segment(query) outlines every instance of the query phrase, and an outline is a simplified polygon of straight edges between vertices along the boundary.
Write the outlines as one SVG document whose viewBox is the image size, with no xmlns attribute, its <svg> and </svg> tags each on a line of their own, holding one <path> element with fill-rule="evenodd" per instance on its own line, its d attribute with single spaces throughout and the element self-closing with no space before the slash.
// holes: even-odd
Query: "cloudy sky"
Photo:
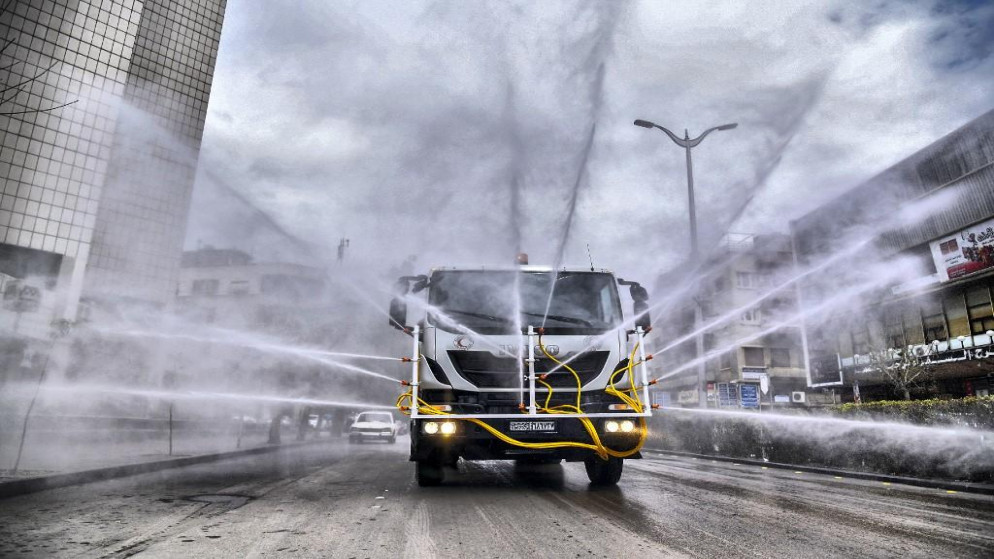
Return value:
<svg viewBox="0 0 994 559">
<path fill-rule="evenodd" d="M 678 262 L 688 249 L 685 153 L 660 132 L 631 125 L 639 117 L 694 136 L 712 126 L 737 121 L 738 129 L 711 134 L 693 153 L 702 247 L 712 245 L 724 232 L 786 231 L 788 222 L 994 107 L 994 4 L 985 1 L 621 2 L 229 0 L 209 111 L 187 245 L 239 246 L 265 260 L 331 257 L 341 237 L 351 238 L 349 259 L 387 269 L 416 254 L 418 268 L 456 264 L 507 264 L 519 246 L 538 263 L 586 264 L 588 243 L 596 265 L 647 279 Z"/>
</svg>

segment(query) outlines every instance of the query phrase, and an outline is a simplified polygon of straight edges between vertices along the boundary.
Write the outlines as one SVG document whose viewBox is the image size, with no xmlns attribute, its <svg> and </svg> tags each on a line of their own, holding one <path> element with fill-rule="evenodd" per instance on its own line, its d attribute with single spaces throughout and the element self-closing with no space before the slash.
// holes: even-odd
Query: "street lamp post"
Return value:
<svg viewBox="0 0 994 559">
<path fill-rule="evenodd" d="M 691 269 L 699 262 L 698 238 L 691 150 L 702 142 L 707 135 L 716 130 L 730 130 L 737 127 L 737 123 L 726 124 L 706 129 L 698 138 L 690 139 L 687 129 L 682 139 L 672 132 L 664 127 L 649 121 L 639 119 L 634 121 L 634 125 L 646 128 L 656 128 L 666 133 L 673 142 L 685 149 L 686 156 L 691 249 Z M 707 407 L 706 394 L 706 368 L 702 358 L 704 351 L 703 335 L 699 331 L 703 321 L 701 304 L 698 300 L 694 307 L 694 331 L 698 332 L 695 338 L 698 383 L 697 384 L 699 407 Z"/>
</svg>

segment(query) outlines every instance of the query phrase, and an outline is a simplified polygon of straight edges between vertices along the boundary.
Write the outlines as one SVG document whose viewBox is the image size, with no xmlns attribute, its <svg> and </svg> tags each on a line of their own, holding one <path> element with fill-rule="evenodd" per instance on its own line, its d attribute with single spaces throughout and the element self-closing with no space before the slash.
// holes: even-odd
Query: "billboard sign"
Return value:
<svg viewBox="0 0 994 559">
<path fill-rule="evenodd" d="M 738 394 L 738 387 L 736 384 L 728 383 L 719 383 L 717 386 L 718 390 L 719 406 L 737 406 L 739 397 Z"/>
<path fill-rule="evenodd" d="M 742 384 L 739 388 L 741 407 L 754 409 L 760 407 L 759 392 L 759 386 L 755 384 Z"/>
<path fill-rule="evenodd" d="M 944 282 L 960 278 L 988 269 L 994 268 L 994 218 L 964 229 L 954 234 L 943 237 L 931 242 L 930 247 L 932 255 L 940 280 Z"/>
</svg>

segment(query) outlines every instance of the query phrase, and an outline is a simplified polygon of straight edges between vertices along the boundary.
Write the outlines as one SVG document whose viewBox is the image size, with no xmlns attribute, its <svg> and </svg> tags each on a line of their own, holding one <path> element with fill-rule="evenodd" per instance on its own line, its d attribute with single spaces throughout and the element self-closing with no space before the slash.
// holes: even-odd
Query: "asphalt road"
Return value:
<svg viewBox="0 0 994 559">
<path fill-rule="evenodd" d="M 994 497 L 983 496 L 652 454 L 642 461 L 629 461 L 618 488 L 589 488 L 582 464 L 520 468 L 505 462 L 462 463 L 440 488 L 419 488 L 413 480 L 413 466 L 406 459 L 407 440 L 392 445 L 369 444 L 352 447 L 337 441 L 260 456 L 43 492 L 0 501 L 0 556 L 5 557 L 374 557 L 882 557 L 991 557 L 994 546 Z"/>
</svg>

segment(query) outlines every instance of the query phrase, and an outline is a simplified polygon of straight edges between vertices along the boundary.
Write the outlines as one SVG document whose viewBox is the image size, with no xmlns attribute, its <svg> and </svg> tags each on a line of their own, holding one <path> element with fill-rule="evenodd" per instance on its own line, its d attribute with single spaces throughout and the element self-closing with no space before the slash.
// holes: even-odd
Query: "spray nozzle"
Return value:
<svg viewBox="0 0 994 559">
<path fill-rule="evenodd" d="M 413 362 L 413 358 L 409 357 L 404 356 L 406 357 L 401 357 L 400 360 L 401 362 L 408 363 Z"/>
<path fill-rule="evenodd" d="M 654 409 L 660 409 L 660 404 L 651 404 L 651 408 Z"/>
<path fill-rule="evenodd" d="M 524 403 L 519 403 L 518 405 L 518 409 L 521 411 L 525 411 L 526 407 Z"/>
<path fill-rule="evenodd" d="M 644 361 L 650 361 L 654 358 L 653 354 L 649 354 L 645 356 Z"/>
<path fill-rule="evenodd" d="M 411 385 L 410 381 L 404 380 L 399 380 L 400 384 L 404 386 L 411 386 Z"/>
</svg>

